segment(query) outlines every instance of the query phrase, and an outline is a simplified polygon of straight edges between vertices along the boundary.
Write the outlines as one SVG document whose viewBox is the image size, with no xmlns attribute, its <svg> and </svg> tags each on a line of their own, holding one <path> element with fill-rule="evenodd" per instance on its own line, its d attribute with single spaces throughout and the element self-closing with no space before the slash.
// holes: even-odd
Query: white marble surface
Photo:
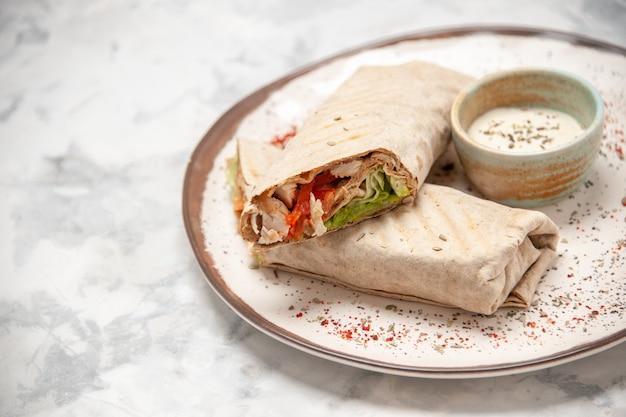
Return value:
<svg viewBox="0 0 626 417">
<path fill-rule="evenodd" d="M 197 266 L 184 231 L 180 205 L 183 177 L 189 155 L 206 130 L 226 109 L 257 88 L 298 67 L 356 45 L 413 31 L 482 23 L 520 25 L 565 30 L 626 47 L 626 3 L 621 0 L 428 2 L 419 0 L 267 1 L 45 0 L 1 0 L 0 5 L 0 361 L 0 416 L 265 416 L 282 415 L 441 416 L 445 415 L 554 416 L 626 416 L 626 344 L 569 364 L 519 375 L 469 380 L 432 380 L 384 375 L 340 365 L 301 352 L 265 336 L 240 319 L 209 288 Z"/>
</svg>

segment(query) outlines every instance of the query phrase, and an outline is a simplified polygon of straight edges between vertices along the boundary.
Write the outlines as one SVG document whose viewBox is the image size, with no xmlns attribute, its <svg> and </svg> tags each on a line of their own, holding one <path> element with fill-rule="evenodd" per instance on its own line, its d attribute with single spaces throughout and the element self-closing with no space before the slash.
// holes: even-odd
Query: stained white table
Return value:
<svg viewBox="0 0 626 417">
<path fill-rule="evenodd" d="M 562 366 L 527 373 L 481 379 L 435 380 L 381 374 L 342 365 L 301 352 L 264 335 L 239 318 L 209 288 L 196 263 L 185 234 L 180 207 L 183 177 L 190 153 L 212 123 L 234 103 L 261 86 L 301 66 L 370 41 L 421 30 L 482 24 L 531 26 L 571 32 L 626 47 L 626 3 L 622 0 L 563 2 L 553 0 L 458 2 L 453 0 L 427 1 L 223 1 L 7 1 L 0 3 L 0 317 L 0 414 L 4 416 L 205 416 L 341 415 L 384 416 L 498 415 L 503 416 L 626 416 L 626 344 Z"/>
</svg>

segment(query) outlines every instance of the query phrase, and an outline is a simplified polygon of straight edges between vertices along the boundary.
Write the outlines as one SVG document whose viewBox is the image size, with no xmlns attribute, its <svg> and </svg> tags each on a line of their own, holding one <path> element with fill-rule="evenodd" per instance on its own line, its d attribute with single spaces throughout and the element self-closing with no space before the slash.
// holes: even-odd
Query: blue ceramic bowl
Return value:
<svg viewBox="0 0 626 417">
<path fill-rule="evenodd" d="M 531 208 L 551 204 L 567 197 L 583 183 L 598 154 L 603 132 L 604 105 L 600 94 L 588 81 L 576 75 L 559 70 L 523 68 L 494 73 L 479 80 L 461 92 L 453 104 L 451 112 L 452 137 L 458 156 L 471 183 L 487 198 L 510 206 Z M 536 151 L 517 151 L 499 150 L 479 143 L 468 136 L 468 129 L 479 116 L 490 110 L 499 107 L 537 107 L 554 109 L 568 114 L 578 121 L 583 128 L 583 132 L 573 140 L 548 149 Z"/>
</svg>

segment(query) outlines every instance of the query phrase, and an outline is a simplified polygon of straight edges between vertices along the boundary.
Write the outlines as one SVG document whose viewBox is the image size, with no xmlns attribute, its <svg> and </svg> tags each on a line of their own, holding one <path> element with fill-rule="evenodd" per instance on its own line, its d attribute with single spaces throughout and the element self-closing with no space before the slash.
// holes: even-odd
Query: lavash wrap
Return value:
<svg viewBox="0 0 626 417">
<path fill-rule="evenodd" d="M 414 203 L 401 206 L 383 216 L 376 217 L 340 231 L 298 243 L 267 248 L 255 245 L 251 251 L 261 265 L 303 274 L 350 289 L 366 293 L 450 307 L 457 307 L 472 312 L 489 315 L 501 307 L 529 307 L 539 282 L 555 256 L 559 237 L 558 228 L 543 212 L 508 207 L 497 203 L 472 196 L 452 188 L 427 183 L 422 186 Z"/>
<path fill-rule="evenodd" d="M 436 158 L 443 153 L 450 139 L 449 111 L 454 98 L 471 79 L 466 75 L 431 63 L 415 61 L 394 66 L 365 66 L 358 69 L 306 120 L 283 150 L 281 158 L 268 169 L 248 192 L 240 219 L 239 230 L 245 240 L 259 244 L 278 245 L 289 241 L 288 232 L 271 224 L 284 218 L 284 204 L 273 195 L 280 188 L 292 183 L 306 183 L 322 172 L 355 160 L 363 161 L 358 170 L 336 189 L 334 211 L 352 199 L 366 176 L 373 167 L 382 165 L 387 174 L 403 178 L 410 193 L 401 200 L 365 217 L 377 216 L 404 202 L 412 202 Z M 325 234 L 327 230 L 318 230 L 303 239 Z M 333 230 L 338 230 L 352 224 L 348 223 Z"/>
<path fill-rule="evenodd" d="M 489 315 L 502 307 L 529 308 L 540 280 L 556 255 L 559 236 L 558 228 L 550 218 L 540 211 L 513 208 L 476 197 L 450 187 L 424 183 L 413 203 L 403 205 L 384 215 L 373 218 L 339 231 L 297 243 L 274 246 L 250 244 L 251 252 L 261 266 L 294 272 L 364 293 L 449 307 L 457 307 L 472 312 Z M 244 196 L 251 189 L 262 172 L 272 167 L 282 154 L 281 150 L 266 143 L 238 141 L 239 164 L 237 185 Z"/>
</svg>

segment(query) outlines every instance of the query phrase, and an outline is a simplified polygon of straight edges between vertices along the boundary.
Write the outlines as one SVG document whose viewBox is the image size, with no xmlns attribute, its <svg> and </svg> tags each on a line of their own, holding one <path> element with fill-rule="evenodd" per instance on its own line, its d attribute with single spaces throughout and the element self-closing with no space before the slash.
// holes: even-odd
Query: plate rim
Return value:
<svg viewBox="0 0 626 417">
<path fill-rule="evenodd" d="M 182 213 L 185 230 L 196 260 L 209 286 L 238 316 L 258 330 L 276 340 L 306 353 L 346 365 L 383 373 L 417 377 L 455 379 L 509 375 L 547 368 L 584 358 L 608 349 L 626 341 L 626 328 L 605 337 L 541 357 L 514 362 L 451 368 L 392 364 L 384 361 L 368 360 L 325 347 L 295 334 L 264 318 L 230 289 L 215 266 L 214 260 L 206 250 L 201 219 L 203 195 L 208 175 L 213 168 L 216 156 L 230 140 L 241 122 L 267 99 L 271 94 L 291 81 L 304 75 L 337 59 L 348 57 L 363 51 L 376 49 L 407 41 L 429 40 L 487 34 L 553 39 L 614 53 L 626 56 L 626 48 L 583 35 L 557 30 L 543 28 L 490 25 L 479 25 L 422 30 L 367 43 L 334 54 L 296 69 L 241 98 L 218 118 L 197 144 L 191 155 L 185 171 L 182 196 Z"/>
</svg>

